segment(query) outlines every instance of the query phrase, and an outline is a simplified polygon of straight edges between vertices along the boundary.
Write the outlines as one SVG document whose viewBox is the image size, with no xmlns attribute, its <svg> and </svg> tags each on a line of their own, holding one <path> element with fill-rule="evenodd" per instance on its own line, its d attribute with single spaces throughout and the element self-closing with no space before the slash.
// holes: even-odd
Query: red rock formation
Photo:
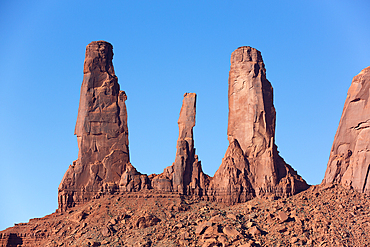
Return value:
<svg viewBox="0 0 370 247">
<path fill-rule="evenodd" d="M 278 178 L 273 155 L 276 113 L 273 104 L 273 90 L 270 82 L 266 79 L 265 68 L 260 52 L 250 47 L 241 47 L 232 53 L 231 58 L 231 66 L 229 76 L 229 110 L 228 137 L 229 141 L 237 139 L 244 153 L 250 163 L 250 168 L 253 175 L 253 179 L 252 183 L 259 188 L 268 191 L 273 189 L 277 183 Z"/>
<path fill-rule="evenodd" d="M 134 170 L 129 161 L 127 114 L 125 102 L 127 98 L 125 92 L 120 90 L 117 78 L 115 74 L 112 62 L 113 56 L 112 45 L 103 41 L 97 41 L 89 44 L 86 48 L 86 55 L 84 65 L 84 76 L 81 88 L 80 101 L 77 120 L 75 131 L 77 138 L 79 150 L 78 159 L 69 167 L 60 184 L 58 196 L 59 208 L 63 210 L 81 203 L 88 201 L 98 193 L 113 192 L 117 190 L 119 186 L 127 188 L 129 182 L 121 179 L 121 175 Z M 140 186 L 145 187 L 141 181 Z"/>
<path fill-rule="evenodd" d="M 120 192 L 136 192 L 146 190 L 157 193 L 169 192 L 200 197 L 205 199 L 221 201 L 230 204 L 246 201 L 256 196 L 263 196 L 270 193 L 285 196 L 293 194 L 307 188 L 307 185 L 296 173 L 278 154 L 274 141 L 275 127 L 275 109 L 273 105 L 272 86 L 266 78 L 264 65 L 260 52 L 250 47 L 241 47 L 232 54 L 229 84 L 229 116 L 228 137 L 230 144 L 220 167 L 212 179 L 204 174 L 194 148 L 193 129 L 195 125 L 196 105 L 196 93 L 185 93 L 178 123 L 179 129 L 176 157 L 173 165 L 166 168 L 162 174 L 149 176 L 140 174 L 129 162 L 127 115 L 125 103 L 126 95 L 119 87 L 112 63 L 113 54 L 111 45 L 103 40 L 87 45 L 80 102 L 75 132 L 78 140 L 79 152 L 78 158 L 68 169 L 59 187 L 59 208 L 62 212 L 67 208 L 83 203 L 102 194 Z"/>
<path fill-rule="evenodd" d="M 178 123 L 179 127 L 179 137 L 177 143 L 177 150 L 175 160 L 172 166 L 165 168 L 164 172 L 152 179 L 152 185 L 155 190 L 177 192 L 181 194 L 193 195 L 202 195 L 207 183 L 208 176 L 203 173 L 200 162 L 195 152 L 193 134 L 193 127 L 195 126 L 196 104 L 196 93 L 185 93 Z"/>
<path fill-rule="evenodd" d="M 370 194 L 369 169 L 370 171 L 370 144 L 369 140 L 370 136 L 370 97 L 369 93 L 370 89 L 370 67 L 367 67 L 354 77 L 351 85 L 348 91 L 343 111 L 337 131 L 333 143 L 325 175 L 322 184 L 339 183 L 348 188 L 352 188 L 359 192 Z"/>
<path fill-rule="evenodd" d="M 196 104 L 196 93 L 185 93 L 181 110 L 178 122 L 179 130 L 179 137 L 177 143 L 177 150 L 174 164 L 173 165 L 174 169 L 173 178 L 173 189 L 175 192 L 186 193 L 186 187 L 190 182 L 192 173 L 191 170 L 193 164 L 195 160 L 195 153 L 193 135 L 193 127 L 195 126 Z"/>
<path fill-rule="evenodd" d="M 249 47 L 240 47 L 231 54 L 231 66 L 229 76 L 229 110 L 228 137 L 230 144 L 222 163 L 211 183 L 211 190 L 217 191 L 213 193 L 218 200 L 234 202 L 243 201 L 247 200 L 254 196 L 263 196 L 271 193 L 280 196 L 286 196 L 294 194 L 309 187 L 304 180 L 288 165 L 284 161 L 279 155 L 276 146 L 274 142 L 276 113 L 273 104 L 273 90 L 271 84 L 266 78 L 266 72 L 261 53 L 256 49 Z M 232 198 L 228 198 L 230 194 L 238 194 Z M 219 193 L 228 195 L 223 199 Z"/>
</svg>

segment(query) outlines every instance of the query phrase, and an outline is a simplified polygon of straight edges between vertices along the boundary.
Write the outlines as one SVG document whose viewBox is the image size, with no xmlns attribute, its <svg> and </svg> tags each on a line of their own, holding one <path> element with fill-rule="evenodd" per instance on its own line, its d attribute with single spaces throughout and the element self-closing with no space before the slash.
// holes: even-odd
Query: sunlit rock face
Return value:
<svg viewBox="0 0 370 247">
<path fill-rule="evenodd" d="M 348 91 L 343 111 L 333 143 L 325 175 L 322 184 L 339 183 L 348 188 L 352 188 L 362 193 L 370 194 L 369 170 L 370 170 L 370 96 L 369 92 L 370 88 L 370 66 L 361 71 L 358 75 L 353 78 L 352 83 Z"/>
<path fill-rule="evenodd" d="M 274 141 L 276 113 L 273 103 L 273 90 L 271 84 L 266 78 L 266 72 L 261 53 L 256 49 L 249 47 L 240 47 L 231 54 L 231 64 L 229 76 L 229 88 L 228 93 L 229 105 L 228 138 L 230 144 L 222 163 L 211 182 L 213 190 L 219 190 L 221 194 L 229 193 L 237 195 L 237 199 L 232 199 L 236 202 L 248 200 L 250 198 L 256 196 L 264 196 L 270 194 L 275 194 L 279 196 L 288 196 L 308 188 L 306 182 L 288 165 L 284 161 L 279 155 Z M 229 197 L 226 201 L 232 201 Z"/>
<path fill-rule="evenodd" d="M 112 62 L 113 56 L 113 48 L 110 43 L 103 41 L 96 41 L 90 43 L 86 48 L 86 52 L 84 66 L 84 75 L 81 88 L 79 108 L 75 131 L 77 138 L 79 151 L 78 158 L 69 168 L 65 174 L 60 184 L 58 194 L 59 208 L 62 210 L 82 203 L 88 201 L 101 193 L 114 193 L 119 187 L 122 174 L 127 170 L 134 170 L 129 161 L 128 135 L 127 118 L 127 112 L 125 102 L 127 98 L 125 92 L 120 90 L 117 78 L 115 74 Z"/>
</svg>

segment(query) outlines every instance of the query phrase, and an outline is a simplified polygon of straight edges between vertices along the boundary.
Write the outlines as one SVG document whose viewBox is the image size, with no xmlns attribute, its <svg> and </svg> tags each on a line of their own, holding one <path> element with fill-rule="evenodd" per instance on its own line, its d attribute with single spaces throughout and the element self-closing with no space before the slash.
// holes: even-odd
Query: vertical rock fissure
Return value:
<svg viewBox="0 0 370 247">
<path fill-rule="evenodd" d="M 368 177 L 370 169 L 370 163 L 367 168 L 366 176 L 365 177 L 363 186 L 362 191 L 364 194 L 366 186 L 368 181 Z"/>
</svg>

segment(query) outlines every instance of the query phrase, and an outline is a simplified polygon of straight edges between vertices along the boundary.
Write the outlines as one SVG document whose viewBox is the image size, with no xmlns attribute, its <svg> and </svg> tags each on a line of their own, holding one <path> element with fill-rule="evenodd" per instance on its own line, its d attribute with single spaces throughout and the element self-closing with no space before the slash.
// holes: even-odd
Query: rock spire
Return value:
<svg viewBox="0 0 370 247">
<path fill-rule="evenodd" d="M 264 196 L 268 194 L 275 194 L 279 196 L 288 196 L 309 188 L 306 183 L 279 155 L 274 141 L 276 113 L 273 103 L 273 90 L 271 84 L 266 78 L 266 72 L 261 53 L 256 49 L 249 47 L 240 47 L 232 53 L 229 77 L 229 90 L 228 94 L 229 104 L 228 139 L 230 144 L 220 167 L 211 181 L 211 185 L 217 200 L 235 202 L 244 201 L 256 196 Z M 234 195 L 232 199 L 228 196 L 222 200 L 221 194 Z"/>
<path fill-rule="evenodd" d="M 348 188 L 352 188 L 359 192 L 370 194 L 369 170 L 370 170 L 370 108 L 370 66 L 361 71 L 358 75 L 353 78 L 352 83 L 348 91 L 342 114 L 332 147 L 326 172 L 322 184 L 339 183 Z"/>
<path fill-rule="evenodd" d="M 127 114 L 125 102 L 127 98 L 125 92 L 120 90 L 117 78 L 115 74 L 112 62 L 113 56 L 113 48 L 110 43 L 103 41 L 95 41 L 87 45 L 84 66 L 84 75 L 80 95 L 80 100 L 76 125 L 75 130 L 79 149 L 78 158 L 68 169 L 59 185 L 58 194 L 59 209 L 64 210 L 69 207 L 75 206 L 91 199 L 99 193 L 110 192 L 117 190 L 123 172 L 127 166 L 132 166 L 129 162 L 128 134 L 127 121 Z"/>
<path fill-rule="evenodd" d="M 193 133 L 193 127 L 195 126 L 196 108 L 196 93 L 186 93 L 185 92 L 178 122 L 179 130 L 179 135 L 177 143 L 177 148 L 175 160 L 172 166 L 165 168 L 163 173 L 153 178 L 152 182 L 154 189 L 175 192 L 187 195 L 203 195 L 209 177 L 203 173 L 200 161 L 198 161 L 198 157 L 195 153 Z"/>
</svg>

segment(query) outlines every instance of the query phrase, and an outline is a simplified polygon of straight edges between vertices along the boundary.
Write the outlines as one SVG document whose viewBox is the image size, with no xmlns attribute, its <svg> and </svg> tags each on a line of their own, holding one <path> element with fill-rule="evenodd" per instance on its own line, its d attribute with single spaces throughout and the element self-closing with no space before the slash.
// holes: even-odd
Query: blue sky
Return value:
<svg viewBox="0 0 370 247">
<path fill-rule="evenodd" d="M 212 176 L 219 166 L 227 148 L 227 117 L 228 113 L 227 86 L 231 52 L 241 46 L 251 46 L 261 51 L 267 70 L 267 76 L 274 88 L 274 101 L 277 114 L 276 143 L 282 156 L 310 184 L 319 184 L 324 175 L 331 147 L 341 114 L 347 91 L 353 77 L 370 64 L 369 1 L 230 1 L 38 1 L 15 1 L 0 1 L 0 26 L 2 54 L 0 61 L 0 203 L 0 230 L 19 222 L 28 222 L 29 218 L 41 217 L 54 212 L 57 207 L 57 188 L 67 168 L 77 157 L 78 150 L 76 138 L 73 134 L 77 115 L 85 49 L 87 44 L 96 40 L 105 40 L 113 44 L 115 54 L 113 62 L 121 87 L 127 94 L 128 120 L 131 162 L 142 173 L 160 173 L 174 161 L 178 134 L 177 122 L 184 92 L 194 92 L 198 94 L 196 124 L 194 131 L 196 148 L 205 172 Z"/>
</svg>

